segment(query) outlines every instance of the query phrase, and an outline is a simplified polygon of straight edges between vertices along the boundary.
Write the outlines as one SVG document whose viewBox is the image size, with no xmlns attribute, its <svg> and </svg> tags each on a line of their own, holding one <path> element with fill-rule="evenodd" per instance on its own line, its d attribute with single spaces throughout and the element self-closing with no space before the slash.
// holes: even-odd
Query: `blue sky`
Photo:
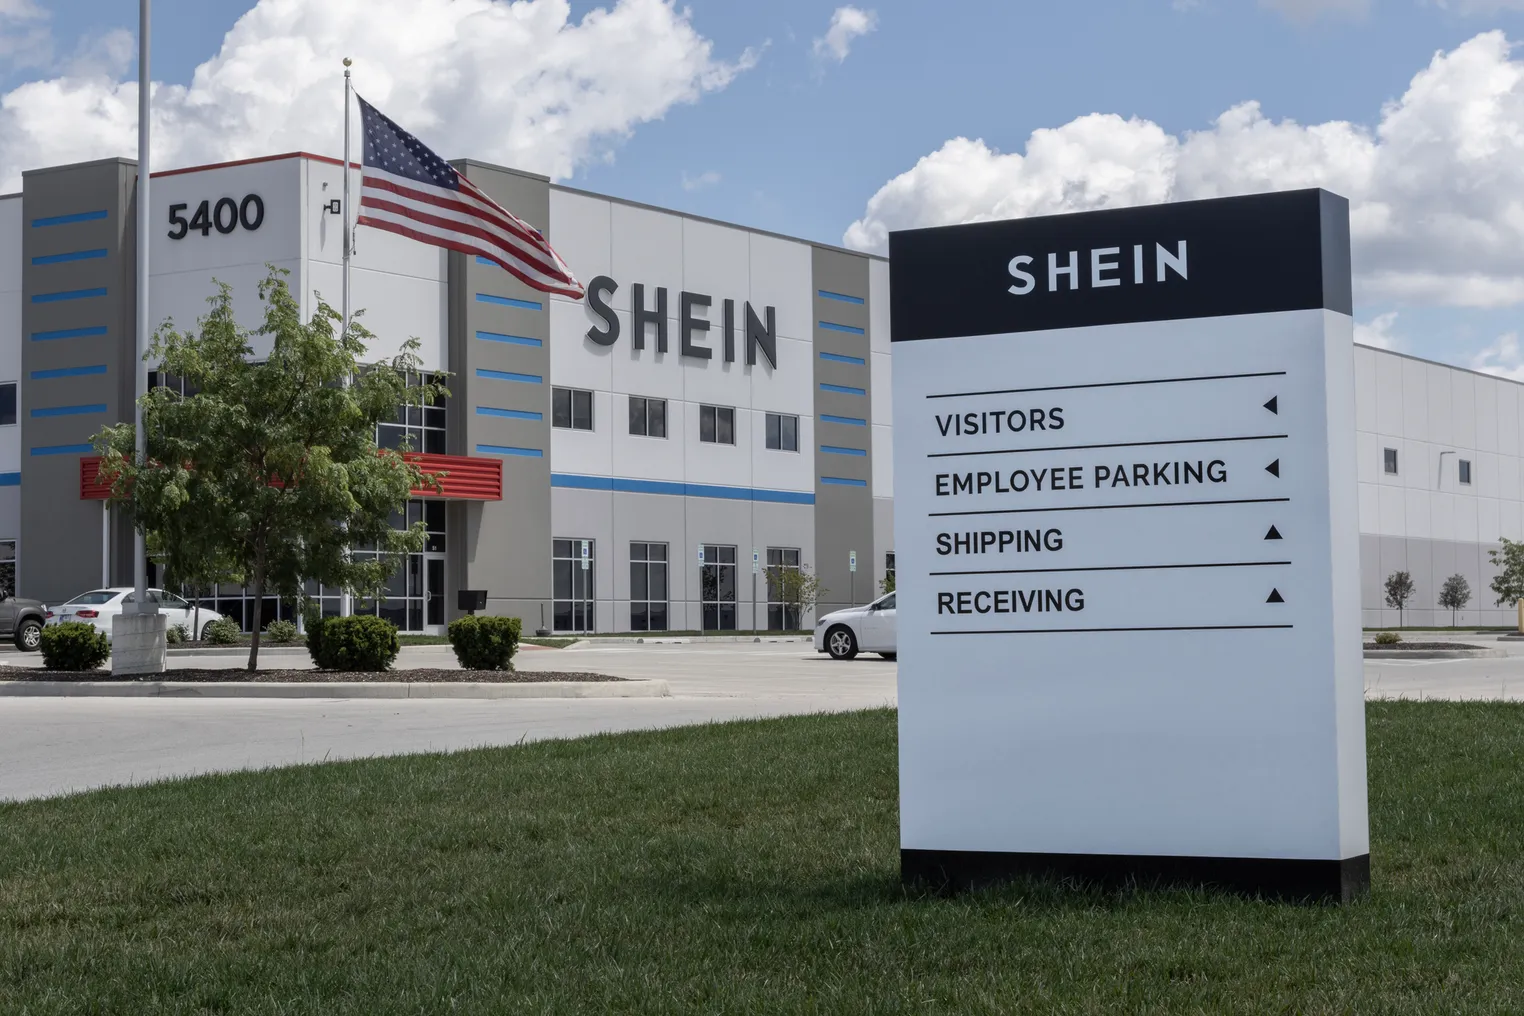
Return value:
<svg viewBox="0 0 1524 1016">
<path fill-rule="evenodd" d="M 690 0 L 692 30 L 712 42 L 714 58 L 732 62 L 749 48 L 758 54 L 755 65 L 693 102 L 673 102 L 658 118 L 632 124 L 630 137 L 599 146 L 604 156 L 580 160 L 567 182 L 639 200 L 835 243 L 880 188 L 955 137 L 981 138 L 991 150 L 1021 153 L 1034 129 L 1055 128 L 1097 111 L 1150 121 L 1172 136 L 1211 128 L 1214 118 L 1241 101 L 1257 100 L 1265 117 L 1307 125 L 1346 120 L 1371 130 L 1437 52 L 1450 52 L 1489 28 L 1524 40 L 1524 14 L 1517 0 L 1370 0 L 1277 0 L 1283 10 L 1252 0 L 1126 0 L 1048 3 L 977 0 L 860 2 L 876 19 L 876 29 L 855 39 L 842 62 L 811 55 L 812 40 L 823 35 L 837 3 L 795 0 L 748 4 L 725 0 Z M 1395 310 L 1385 327 L 1400 348 L 1422 355 L 1469 364 L 1489 344 L 1519 327 L 1519 305 L 1508 298 L 1472 307 L 1389 286 L 1372 288 L 1356 314 L 1364 323 Z M 155 0 L 155 79 L 188 85 L 196 67 L 219 51 L 225 33 L 252 4 L 249 0 Z M 135 29 L 135 5 L 116 0 L 45 0 L 55 57 L 49 66 L 4 65 L 3 90 L 49 75 L 116 29 Z M 598 5 L 573 2 L 573 23 Z M 440 143 L 446 157 L 469 154 Z M 935 218 L 938 208 L 912 213 Z"/>
</svg>

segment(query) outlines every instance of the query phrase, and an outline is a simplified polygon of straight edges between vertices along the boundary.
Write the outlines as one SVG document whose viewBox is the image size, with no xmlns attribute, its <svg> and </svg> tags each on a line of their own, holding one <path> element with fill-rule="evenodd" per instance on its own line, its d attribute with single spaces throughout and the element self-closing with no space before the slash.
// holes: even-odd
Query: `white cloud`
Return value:
<svg viewBox="0 0 1524 1016">
<path fill-rule="evenodd" d="M 851 44 L 856 38 L 874 31 L 877 26 L 877 13 L 848 5 L 837 8 L 832 15 L 830 23 L 824 36 L 815 38 L 812 45 L 812 52 L 817 59 L 833 59 L 840 64 L 849 55 Z"/>
<path fill-rule="evenodd" d="M 720 172 L 710 170 L 702 173 L 695 177 L 691 177 L 685 170 L 681 175 L 681 183 L 683 190 L 691 192 L 717 185 L 722 180 Z"/>
<path fill-rule="evenodd" d="M 1398 317 L 1398 312 L 1390 311 L 1378 315 L 1368 322 L 1354 322 L 1354 341 L 1359 344 L 1378 347 L 1384 349 L 1395 349 L 1399 344 L 1399 339 L 1391 332 Z"/>
<path fill-rule="evenodd" d="M 980 140 L 954 138 L 887 183 L 868 200 L 864 214 L 844 234 L 848 246 L 883 251 L 892 229 L 1316 186 L 1350 197 L 1357 293 L 1361 299 L 1471 306 L 1504 306 L 1524 301 L 1524 62 L 1514 60 L 1504 34 L 1493 30 L 1440 54 L 1415 75 L 1404 95 L 1384 107 L 1374 130 L 1340 120 L 1307 126 L 1288 120 L 1272 121 L 1254 101 L 1231 107 L 1207 130 L 1175 136 L 1150 121 L 1097 113 L 1030 134 L 1023 153 L 1001 153 Z"/>
<path fill-rule="evenodd" d="M 673 107 L 725 87 L 757 60 L 750 49 L 731 62 L 714 57 L 713 44 L 694 29 L 688 11 L 667 0 L 619 0 L 573 23 L 567 0 L 260 0 L 227 32 L 219 52 L 198 67 L 189 86 L 154 84 L 154 163 L 163 168 L 302 149 L 337 155 L 342 148 L 341 57 L 353 56 L 356 90 L 448 158 L 466 154 L 563 179 L 591 160 L 602 158 L 638 124 L 660 118 Z M 137 83 L 121 79 L 121 68 L 105 69 L 80 61 L 59 77 L 22 84 L 0 98 L 0 190 L 15 189 L 21 169 L 135 152 Z"/>
<path fill-rule="evenodd" d="M 1343 18 L 1360 18 L 1369 13 L 1373 0 L 1260 0 L 1260 5 L 1275 11 L 1296 22 L 1307 23 L 1322 17 Z"/>
<path fill-rule="evenodd" d="M 0 0 L 0 61 L 14 69 L 46 66 L 52 60 L 53 40 L 49 23 L 49 14 L 33 0 Z"/>
<path fill-rule="evenodd" d="M 1521 347 L 1519 337 L 1515 331 L 1504 334 L 1474 357 L 1471 365 L 1473 369 L 1518 381 L 1524 381 L 1524 351 Z"/>
</svg>

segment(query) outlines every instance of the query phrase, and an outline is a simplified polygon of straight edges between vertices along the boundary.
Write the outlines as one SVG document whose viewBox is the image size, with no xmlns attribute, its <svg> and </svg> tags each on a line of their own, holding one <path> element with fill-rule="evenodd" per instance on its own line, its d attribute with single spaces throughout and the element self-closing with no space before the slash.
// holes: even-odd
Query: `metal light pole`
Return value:
<svg viewBox="0 0 1524 1016">
<path fill-rule="evenodd" d="M 351 71 L 352 59 L 346 56 L 343 60 L 344 72 L 344 95 L 342 189 L 341 218 L 342 228 L 341 340 L 347 339 L 351 313 L 350 302 L 350 262 L 352 250 L 352 239 L 350 201 L 350 111 L 352 90 Z M 340 602 L 340 616 L 348 617 L 353 615 L 353 598 L 351 592 L 346 588 L 341 591 Z"/>
<path fill-rule="evenodd" d="M 135 459 L 140 466 L 146 459 L 146 436 L 143 419 L 142 400 L 146 393 L 147 380 L 142 359 L 149 342 L 149 300 L 150 162 L 151 105 L 150 98 L 150 0 L 140 0 L 138 128 L 138 177 L 136 235 L 136 332 L 132 364 L 135 380 L 134 391 Z M 152 613 L 147 597 L 147 561 L 145 533 L 135 526 L 133 547 L 134 561 L 134 600 L 137 612 Z"/>
</svg>

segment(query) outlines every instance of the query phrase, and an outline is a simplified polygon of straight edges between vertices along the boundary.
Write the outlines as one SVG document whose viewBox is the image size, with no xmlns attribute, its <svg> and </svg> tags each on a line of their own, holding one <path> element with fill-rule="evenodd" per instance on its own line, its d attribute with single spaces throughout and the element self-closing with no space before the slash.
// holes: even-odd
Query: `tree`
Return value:
<svg viewBox="0 0 1524 1016">
<path fill-rule="evenodd" d="M 1456 623 L 1455 611 L 1465 608 L 1471 597 L 1471 593 L 1467 579 L 1461 574 L 1457 573 L 1446 579 L 1442 586 L 1438 602 L 1439 606 L 1452 610 L 1452 628 Z"/>
<path fill-rule="evenodd" d="M 1489 585 L 1497 597 L 1496 606 L 1511 606 L 1524 597 L 1524 541 L 1513 541 L 1500 537 L 1501 549 L 1489 551 L 1489 562 L 1500 569 Z"/>
<path fill-rule="evenodd" d="M 1415 590 L 1413 581 L 1409 573 L 1405 571 L 1397 571 L 1388 577 L 1385 583 L 1386 604 L 1399 610 L 1399 628 L 1403 624 L 1402 613 L 1406 603 L 1413 597 Z"/>
<path fill-rule="evenodd" d="M 879 584 L 882 595 L 896 591 L 896 574 L 892 572 L 886 574 Z"/>
<path fill-rule="evenodd" d="M 807 566 L 769 566 L 766 571 L 770 599 L 784 605 L 785 611 L 784 627 L 791 615 L 797 624 L 802 623 L 802 619 L 816 604 L 823 593 L 828 591 L 821 586 L 819 577 L 811 572 Z"/>
<path fill-rule="evenodd" d="M 376 424 L 395 415 L 400 404 L 427 404 L 449 393 L 436 382 L 410 386 L 407 379 L 421 367 L 414 339 L 390 362 L 363 365 L 369 332 L 355 320 L 341 337 L 341 315 L 322 301 L 306 324 L 281 271 L 273 268 L 257 290 L 264 307 L 263 325 L 252 334 L 235 322 L 230 287 L 221 283 L 196 331 L 176 332 L 168 321 L 155 336 L 146 359 L 185 383 L 187 394 L 165 386 L 153 389 L 142 400 L 148 450 L 143 464 L 133 462 L 134 427 L 129 423 L 107 428 L 96 437 L 104 474 L 112 478 L 112 499 L 165 555 L 169 573 L 192 579 L 233 576 L 246 585 L 258 605 L 267 594 L 300 601 L 308 579 L 362 596 L 376 595 L 406 553 L 423 549 L 424 524 L 394 532 L 390 517 L 403 509 L 412 489 L 435 482 L 397 452 L 376 447 Z M 261 623 L 253 621 L 248 670 L 257 669 Z M 253 335 L 271 344 L 267 360 L 254 361 Z M 376 557 L 351 560 L 350 546 L 375 547 Z"/>
</svg>

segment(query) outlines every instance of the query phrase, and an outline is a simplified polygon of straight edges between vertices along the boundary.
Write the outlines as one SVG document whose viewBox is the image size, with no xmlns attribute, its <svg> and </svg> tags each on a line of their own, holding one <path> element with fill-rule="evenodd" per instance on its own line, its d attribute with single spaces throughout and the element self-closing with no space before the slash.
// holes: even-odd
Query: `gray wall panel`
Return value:
<svg viewBox="0 0 1524 1016">
<path fill-rule="evenodd" d="M 1385 606 L 1385 579 L 1395 571 L 1406 569 L 1414 576 L 1415 596 L 1401 618 L 1408 626 L 1451 625 L 1451 612 L 1438 606 L 1439 591 L 1448 576 L 1459 573 L 1465 577 L 1471 590 L 1471 602 L 1455 616 L 1458 625 L 1515 625 L 1517 612 L 1512 605 L 1498 606 L 1489 585 L 1496 570 L 1488 563 L 1488 551 L 1496 547 L 1492 544 L 1361 535 L 1361 579 L 1363 624 L 1368 627 L 1395 626 L 1399 623 L 1398 610 Z"/>
<path fill-rule="evenodd" d="M 136 184 L 135 163 L 114 159 L 23 174 L 23 264 L 21 426 L 21 478 L 19 528 L 22 545 L 18 581 L 20 594 L 55 602 L 97 585 L 101 577 L 101 519 L 99 503 L 79 500 L 80 451 L 34 455 L 34 450 L 86 445 L 102 427 L 130 416 L 137 363 L 131 353 L 134 336 L 133 192 Z M 34 257 L 102 249 L 106 256 L 33 265 Z M 35 220 L 105 211 L 105 217 L 53 225 L 33 225 Z M 86 368 L 106 368 L 103 374 L 35 378 L 34 372 Z M 104 333 L 39 340 L 32 337 L 49 331 L 104 328 Z M 121 539 L 130 531 L 117 527 L 117 565 L 130 568 L 130 543 Z M 104 411 L 36 416 L 34 410 L 103 405 Z M 104 289 L 105 295 L 48 301 L 49 293 Z"/>
<path fill-rule="evenodd" d="M 816 246 L 812 252 L 814 386 L 817 446 L 814 450 L 816 471 L 815 542 L 816 569 L 824 588 L 818 614 L 871 599 L 876 591 L 875 517 L 871 486 L 872 470 L 869 282 L 867 258 Z M 824 422 L 824 414 L 866 420 L 869 428 Z M 862 359 L 862 365 L 821 359 L 821 351 Z M 865 455 L 845 455 L 822 451 L 822 446 L 862 449 Z M 861 305 L 820 296 L 822 290 L 862 299 Z M 824 390 L 826 384 L 860 389 L 863 395 Z M 854 576 L 849 570 L 849 553 L 856 550 L 859 569 Z M 831 324 L 862 330 L 862 335 L 831 328 Z"/>
<path fill-rule="evenodd" d="M 538 626 L 541 604 L 550 618 L 551 559 L 549 295 L 535 291 L 496 266 L 478 264 L 473 256 L 449 255 L 450 358 L 452 402 L 450 415 L 451 451 L 460 455 L 496 454 L 478 448 L 485 445 L 538 451 L 539 455 L 497 454 L 503 463 L 504 500 L 464 506 L 461 539 L 455 541 L 453 587 L 489 590 L 488 612 L 521 616 L 528 630 Z M 467 161 L 453 164 L 492 197 L 555 241 L 549 219 L 549 180 Z M 542 413 L 542 420 L 534 421 L 478 415 L 477 406 Z M 538 376 L 539 384 L 486 379 L 476 375 L 478 369 Z M 540 340 L 539 347 L 476 339 L 479 330 Z M 479 301 L 478 294 L 538 304 L 539 309 Z"/>
</svg>

